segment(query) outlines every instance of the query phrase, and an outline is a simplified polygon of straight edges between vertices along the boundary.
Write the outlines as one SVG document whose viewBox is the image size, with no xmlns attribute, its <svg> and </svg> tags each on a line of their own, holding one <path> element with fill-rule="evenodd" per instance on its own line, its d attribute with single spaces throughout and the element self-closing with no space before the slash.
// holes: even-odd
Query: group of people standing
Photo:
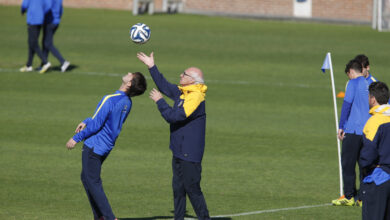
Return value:
<svg viewBox="0 0 390 220">
<path fill-rule="evenodd" d="M 362 216 L 364 220 L 375 220 L 390 219 L 390 118 L 389 89 L 385 83 L 377 81 L 369 72 L 370 68 L 368 57 L 360 54 L 346 64 L 345 72 L 350 80 L 348 81 L 342 107 L 338 133 L 338 137 L 342 142 L 342 151 L 341 158 L 344 195 L 339 198 L 332 201 L 333 205 L 340 206 L 358 206 L 363 207 Z M 356 175 L 355 168 L 357 162 L 359 166 L 360 191 L 356 189 Z"/>
<path fill-rule="evenodd" d="M 208 209 L 200 185 L 202 168 L 201 164 L 204 152 L 205 144 L 206 115 L 205 108 L 205 98 L 207 87 L 204 83 L 203 74 L 199 68 L 193 67 L 188 68 L 180 74 L 180 86 L 168 82 L 155 65 L 153 52 L 149 56 L 139 52 L 136 57 L 147 66 L 152 78 L 158 89 L 152 89 L 149 96 L 156 104 L 161 115 L 170 126 L 170 148 L 172 152 L 172 183 L 174 206 L 174 220 L 184 220 L 186 212 L 186 197 L 187 194 L 199 220 L 210 220 Z M 102 164 L 110 153 L 126 119 L 132 107 L 132 97 L 143 94 L 147 88 L 145 77 L 139 72 L 129 73 L 122 77 L 122 82 L 120 87 L 115 93 L 104 96 L 98 105 L 93 116 L 84 120 L 75 129 L 76 134 L 66 143 L 67 149 L 73 149 L 78 142 L 84 141 L 82 152 L 82 166 L 81 179 L 91 206 L 93 215 L 95 220 L 116 220 L 115 216 L 104 192 L 100 176 Z M 162 94 L 173 100 L 174 104 L 170 106 L 163 98 Z"/>
<path fill-rule="evenodd" d="M 41 60 L 41 65 L 39 71 L 40 74 L 44 74 L 51 66 L 51 64 L 48 60 L 49 51 L 57 58 L 61 65 L 61 72 L 65 72 L 69 68 L 70 62 L 65 60 L 53 43 L 54 35 L 59 26 L 61 20 L 63 9 L 62 4 L 62 0 L 23 0 L 21 7 L 21 14 L 23 15 L 27 12 L 28 41 L 28 59 L 26 65 L 19 69 L 22 72 L 30 72 L 34 70 L 32 66 L 34 54 L 37 54 Z M 43 32 L 42 49 L 39 46 L 39 36 L 42 28 Z"/>
</svg>

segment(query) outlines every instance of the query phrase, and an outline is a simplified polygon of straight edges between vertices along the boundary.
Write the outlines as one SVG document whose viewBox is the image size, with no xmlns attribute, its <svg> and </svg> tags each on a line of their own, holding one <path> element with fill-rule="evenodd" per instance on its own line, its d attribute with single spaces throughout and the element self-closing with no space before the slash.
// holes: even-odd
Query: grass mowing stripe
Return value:
<svg viewBox="0 0 390 220">
<path fill-rule="evenodd" d="M 269 83 L 271 82 L 251 81 L 247 81 L 239 80 L 241 81 L 225 80 L 206 80 L 206 84 L 210 83 L 215 84 L 220 84 L 241 85 L 266 85 L 284 87 L 308 88 L 330 88 L 330 86 L 323 85 L 319 85 L 301 84 L 302 83 L 297 84 L 289 83 L 277 82 Z M 116 73 L 94 72 L 80 72 L 74 71 L 66 73 L 67 74 L 77 74 L 86 75 L 101 76 L 120 77 L 124 75 L 124 73 Z M 0 72 L 14 72 L 18 73 L 20 71 L 13 69 L 6 69 L 0 68 Z M 173 81 L 178 79 L 176 78 L 166 77 L 169 81 Z M 151 79 L 151 77 L 145 76 L 146 79 Z"/>
</svg>

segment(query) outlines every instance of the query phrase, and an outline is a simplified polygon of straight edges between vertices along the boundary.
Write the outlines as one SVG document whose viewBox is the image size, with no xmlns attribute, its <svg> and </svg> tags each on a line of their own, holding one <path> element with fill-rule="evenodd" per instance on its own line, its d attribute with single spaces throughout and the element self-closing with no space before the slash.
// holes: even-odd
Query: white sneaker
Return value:
<svg viewBox="0 0 390 220">
<path fill-rule="evenodd" d="M 33 71 L 33 67 L 31 66 L 24 66 L 18 70 L 20 70 L 20 72 L 29 72 Z"/>
<path fill-rule="evenodd" d="M 38 72 L 41 74 L 43 74 L 50 68 L 51 64 L 52 63 L 48 62 L 46 64 L 42 66 L 41 70 Z"/>
<path fill-rule="evenodd" d="M 69 61 L 65 61 L 61 67 L 61 72 L 65 72 L 69 66 L 70 64 L 70 62 Z"/>
</svg>

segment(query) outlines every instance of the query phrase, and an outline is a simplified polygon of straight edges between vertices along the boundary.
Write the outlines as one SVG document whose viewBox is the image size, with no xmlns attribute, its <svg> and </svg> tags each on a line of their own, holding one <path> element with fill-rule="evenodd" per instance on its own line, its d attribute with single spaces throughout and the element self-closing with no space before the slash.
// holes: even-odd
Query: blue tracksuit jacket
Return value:
<svg viewBox="0 0 390 220">
<path fill-rule="evenodd" d="M 23 0 L 21 7 L 21 12 L 23 13 L 27 10 L 27 14 L 26 18 L 28 26 L 29 25 L 42 25 L 44 21 L 45 15 L 50 9 L 52 4 L 51 5 L 51 0 Z"/>
<path fill-rule="evenodd" d="M 92 118 L 88 118 L 83 121 L 86 125 L 86 128 L 80 132 L 74 135 L 73 139 L 77 142 L 84 140 L 84 144 L 90 148 L 93 148 L 94 153 L 103 156 L 108 155 L 114 146 L 117 138 L 127 117 L 130 112 L 132 106 L 132 102 L 129 96 L 125 93 L 121 91 L 116 91 L 115 93 L 110 95 L 104 96 L 102 100 L 100 101 Z"/>
<path fill-rule="evenodd" d="M 205 100 L 205 94 L 207 90 L 207 86 L 203 84 L 199 84 L 182 87 L 168 82 L 159 71 L 157 67 L 153 66 L 149 71 L 155 83 L 160 91 L 174 101 L 173 107 L 169 106 L 165 100 L 161 99 L 157 101 L 158 108 L 162 116 L 170 125 L 170 148 L 174 156 L 183 160 L 200 163 L 203 157 L 205 145 L 205 129 L 206 123 Z"/>
<path fill-rule="evenodd" d="M 363 76 L 361 76 L 348 81 L 342 108 L 340 119 L 339 128 L 344 130 L 346 134 L 347 133 L 359 135 L 363 135 L 363 128 L 369 117 L 368 89 L 368 84 L 366 80 Z"/>
<path fill-rule="evenodd" d="M 57 25 L 60 23 L 63 11 L 62 0 L 52 0 L 52 2 L 50 10 L 46 13 L 44 22 L 47 24 L 53 24 Z"/>
</svg>

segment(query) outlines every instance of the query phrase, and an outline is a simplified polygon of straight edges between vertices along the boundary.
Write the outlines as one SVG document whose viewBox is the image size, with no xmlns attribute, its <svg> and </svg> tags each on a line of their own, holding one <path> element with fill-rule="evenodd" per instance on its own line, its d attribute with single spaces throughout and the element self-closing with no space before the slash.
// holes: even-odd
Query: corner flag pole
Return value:
<svg viewBox="0 0 390 220">
<path fill-rule="evenodd" d="M 337 108 L 336 95 L 334 81 L 333 73 L 333 69 L 330 52 L 327 53 L 327 58 L 329 62 L 329 66 L 331 79 L 332 89 L 333 98 L 334 106 L 335 117 L 336 131 L 336 135 L 338 151 L 339 172 L 340 186 L 340 195 L 341 197 L 344 193 L 343 192 L 343 184 L 342 173 L 341 158 L 340 141 L 337 136 L 338 131 L 339 127 L 338 120 L 338 112 Z"/>
</svg>

